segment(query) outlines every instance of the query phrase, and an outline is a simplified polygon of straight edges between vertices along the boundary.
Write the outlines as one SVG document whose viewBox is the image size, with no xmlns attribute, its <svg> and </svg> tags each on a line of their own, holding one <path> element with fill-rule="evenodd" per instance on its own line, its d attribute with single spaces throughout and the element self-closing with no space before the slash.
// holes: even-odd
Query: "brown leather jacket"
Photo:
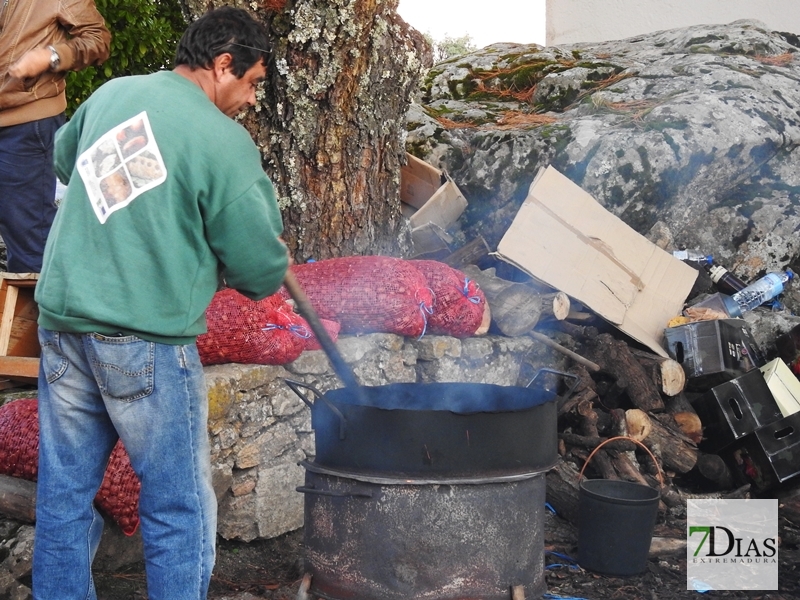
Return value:
<svg viewBox="0 0 800 600">
<path fill-rule="evenodd" d="M 66 71 L 78 70 L 93 64 L 100 64 L 108 58 L 111 36 L 93 0 L 0 0 L 0 126 L 14 125 L 60 114 L 66 107 L 65 80 Z M 53 45 L 61 58 L 58 72 L 46 71 L 37 77 L 24 80 L 9 77 L 8 68 L 28 50 L 47 45 Z"/>
</svg>

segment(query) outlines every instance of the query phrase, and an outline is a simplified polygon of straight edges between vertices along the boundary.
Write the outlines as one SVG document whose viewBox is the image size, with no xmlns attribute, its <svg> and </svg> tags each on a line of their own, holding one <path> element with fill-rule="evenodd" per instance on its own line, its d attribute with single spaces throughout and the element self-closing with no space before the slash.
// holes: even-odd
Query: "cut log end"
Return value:
<svg viewBox="0 0 800 600">
<path fill-rule="evenodd" d="M 650 418 L 645 411 L 638 409 L 631 409 L 626 411 L 625 415 L 628 434 L 630 437 L 638 441 L 643 441 L 651 433 L 652 427 Z"/>
<path fill-rule="evenodd" d="M 568 295 L 562 292 L 557 292 L 552 299 L 552 314 L 557 320 L 562 321 L 568 317 L 570 313 L 570 300 Z"/>
<path fill-rule="evenodd" d="M 686 384 L 686 375 L 684 370 L 680 363 L 672 359 L 664 359 L 660 365 L 661 387 L 664 394 L 668 396 L 675 396 L 679 394 L 683 391 Z"/>
<path fill-rule="evenodd" d="M 488 301 L 484 305 L 484 309 L 482 321 L 479 327 L 474 333 L 475 336 L 479 336 L 487 334 L 490 328 L 492 318 L 491 314 L 491 310 Z"/>
</svg>

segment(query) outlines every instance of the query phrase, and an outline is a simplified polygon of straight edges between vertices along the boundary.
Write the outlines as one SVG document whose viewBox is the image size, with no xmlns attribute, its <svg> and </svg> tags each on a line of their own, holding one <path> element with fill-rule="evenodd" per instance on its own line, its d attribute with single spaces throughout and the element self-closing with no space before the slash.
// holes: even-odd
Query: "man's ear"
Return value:
<svg viewBox="0 0 800 600">
<path fill-rule="evenodd" d="M 223 76 L 226 70 L 230 69 L 232 66 L 233 58 L 230 53 L 224 52 L 214 58 L 213 65 L 213 70 L 216 78 L 219 78 Z"/>
</svg>

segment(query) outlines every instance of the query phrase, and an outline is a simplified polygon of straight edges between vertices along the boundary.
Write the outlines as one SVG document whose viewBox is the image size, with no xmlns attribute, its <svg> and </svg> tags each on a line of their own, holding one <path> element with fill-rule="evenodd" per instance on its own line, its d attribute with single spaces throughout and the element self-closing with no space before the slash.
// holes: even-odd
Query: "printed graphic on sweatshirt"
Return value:
<svg viewBox="0 0 800 600">
<path fill-rule="evenodd" d="M 167 175 L 166 167 L 155 140 L 146 111 L 119 125 L 102 136 L 86 151 L 78 157 L 78 170 L 84 183 L 95 214 L 101 223 L 105 223 L 110 214 L 126 206 L 142 193 L 164 182 Z"/>
</svg>

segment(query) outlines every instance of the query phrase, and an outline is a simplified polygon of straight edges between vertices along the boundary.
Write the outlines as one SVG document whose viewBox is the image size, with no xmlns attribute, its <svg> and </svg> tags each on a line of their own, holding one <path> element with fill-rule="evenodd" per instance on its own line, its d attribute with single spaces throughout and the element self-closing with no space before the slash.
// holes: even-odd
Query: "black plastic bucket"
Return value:
<svg viewBox="0 0 800 600">
<path fill-rule="evenodd" d="M 599 479 L 581 481 L 579 496 L 579 521 L 578 562 L 582 568 L 604 574 L 621 576 L 638 574 L 646 569 L 649 551 L 658 510 L 660 491 L 645 485 L 624 481 Z"/>
<path fill-rule="evenodd" d="M 616 480 L 595 479 L 581 481 L 579 493 L 579 519 L 578 562 L 583 568 L 603 574 L 622 576 L 639 574 L 646 569 L 651 541 L 657 517 L 661 493 L 659 489 L 636 483 Z M 657 461 L 653 454 L 642 442 L 627 436 L 619 436 L 604 440 L 591 452 L 580 472 L 581 479 L 590 459 L 605 445 L 621 439 L 636 444 L 649 455 L 657 470 L 660 484 L 664 485 L 663 476 Z"/>
</svg>

